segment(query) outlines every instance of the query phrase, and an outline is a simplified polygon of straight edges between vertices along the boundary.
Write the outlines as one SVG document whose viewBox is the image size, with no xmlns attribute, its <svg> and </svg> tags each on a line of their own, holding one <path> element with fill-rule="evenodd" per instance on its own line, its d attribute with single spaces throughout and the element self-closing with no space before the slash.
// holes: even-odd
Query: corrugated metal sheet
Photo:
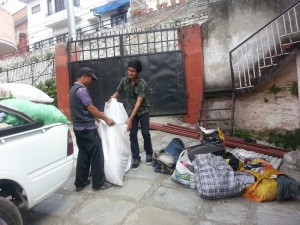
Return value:
<svg viewBox="0 0 300 225">
<path fill-rule="evenodd" d="M 234 155 L 241 160 L 241 159 L 250 158 L 250 159 L 257 158 L 264 159 L 270 163 L 275 169 L 278 169 L 280 166 L 282 162 L 282 158 L 280 158 L 272 156 L 259 153 L 251 151 L 245 150 L 246 149 L 232 148 L 226 148 L 226 150 L 230 152 Z"/>
</svg>

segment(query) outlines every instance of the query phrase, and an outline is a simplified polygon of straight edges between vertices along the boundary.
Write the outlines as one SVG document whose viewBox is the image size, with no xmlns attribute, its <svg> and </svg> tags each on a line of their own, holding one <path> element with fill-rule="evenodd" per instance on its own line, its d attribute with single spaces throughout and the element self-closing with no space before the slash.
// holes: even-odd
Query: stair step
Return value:
<svg viewBox="0 0 300 225">
<path fill-rule="evenodd" d="M 199 112 L 199 116 L 198 121 L 199 125 L 205 126 L 210 129 L 215 129 L 219 126 L 225 132 L 229 135 L 232 135 L 233 129 L 233 120 L 232 113 L 234 109 L 234 94 L 235 96 L 234 90 L 230 89 L 223 89 L 225 90 L 204 91 L 202 101 L 202 106 Z M 219 115 L 214 115 L 217 113 Z"/>
<path fill-rule="evenodd" d="M 221 101 L 228 100 L 232 100 L 232 98 L 227 98 L 223 97 L 225 98 L 214 98 L 206 99 L 202 99 L 203 102 L 214 101 Z"/>
<path fill-rule="evenodd" d="M 274 54 L 272 56 L 273 60 L 276 59 L 280 58 L 278 59 L 282 58 L 280 57 L 290 54 L 287 52 L 282 52 L 284 53 Z"/>
<path fill-rule="evenodd" d="M 205 111 L 221 111 L 232 110 L 232 108 L 216 108 L 214 109 L 203 109 L 199 110 L 204 112 Z"/>
<path fill-rule="evenodd" d="M 198 121 L 202 122 L 203 121 L 224 121 L 233 120 L 230 118 L 221 118 L 207 119 L 200 119 L 202 118 L 198 119 Z"/>
<path fill-rule="evenodd" d="M 300 42 L 300 39 L 299 41 L 295 41 L 286 43 L 282 43 L 281 46 L 287 49 L 290 49 L 294 47 L 294 45 L 295 45 Z"/>
<path fill-rule="evenodd" d="M 273 64 L 269 65 L 261 66 L 258 68 L 263 69 L 270 68 L 271 67 L 279 65 L 277 64 Z"/>
</svg>

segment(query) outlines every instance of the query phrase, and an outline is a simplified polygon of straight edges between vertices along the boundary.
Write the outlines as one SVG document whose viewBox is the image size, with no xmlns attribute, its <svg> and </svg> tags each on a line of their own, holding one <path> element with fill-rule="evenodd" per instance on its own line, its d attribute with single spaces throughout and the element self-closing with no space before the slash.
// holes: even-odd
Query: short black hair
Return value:
<svg viewBox="0 0 300 225">
<path fill-rule="evenodd" d="M 132 60 L 128 62 L 128 67 L 132 67 L 135 68 L 138 73 L 142 71 L 142 64 L 140 60 Z"/>
</svg>

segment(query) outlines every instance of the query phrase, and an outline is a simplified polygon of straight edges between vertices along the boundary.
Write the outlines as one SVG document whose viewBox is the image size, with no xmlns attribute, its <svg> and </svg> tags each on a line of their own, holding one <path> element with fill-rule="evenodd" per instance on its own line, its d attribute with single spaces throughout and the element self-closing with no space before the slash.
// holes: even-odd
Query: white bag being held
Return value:
<svg viewBox="0 0 300 225">
<path fill-rule="evenodd" d="M 129 138 L 129 134 L 127 128 L 126 121 L 128 117 L 122 103 L 118 103 L 116 99 L 111 99 L 111 101 L 105 103 L 104 111 L 105 115 L 111 118 L 115 121 L 115 125 L 109 127 L 104 121 L 100 120 L 99 131 L 102 140 L 102 144 L 104 156 L 104 170 L 105 176 L 107 181 L 113 184 L 123 186 L 123 179 L 125 174 L 129 169 L 131 165 L 131 151 Z"/>
</svg>

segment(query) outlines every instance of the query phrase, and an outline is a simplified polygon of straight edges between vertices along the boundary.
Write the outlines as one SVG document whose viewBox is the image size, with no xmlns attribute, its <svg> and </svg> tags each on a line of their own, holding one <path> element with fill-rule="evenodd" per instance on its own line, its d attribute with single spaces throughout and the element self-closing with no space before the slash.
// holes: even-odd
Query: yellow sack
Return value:
<svg viewBox="0 0 300 225">
<path fill-rule="evenodd" d="M 263 174 L 254 171 L 248 170 L 243 169 L 242 171 L 249 173 L 253 175 L 257 178 L 257 181 L 245 188 L 243 195 L 244 197 L 248 198 L 257 202 L 276 200 L 277 196 L 277 179 L 271 178 L 269 178 L 273 175 L 285 174 L 282 172 L 277 170 L 269 163 L 264 160 L 257 160 L 266 166 L 264 168 Z"/>
</svg>

